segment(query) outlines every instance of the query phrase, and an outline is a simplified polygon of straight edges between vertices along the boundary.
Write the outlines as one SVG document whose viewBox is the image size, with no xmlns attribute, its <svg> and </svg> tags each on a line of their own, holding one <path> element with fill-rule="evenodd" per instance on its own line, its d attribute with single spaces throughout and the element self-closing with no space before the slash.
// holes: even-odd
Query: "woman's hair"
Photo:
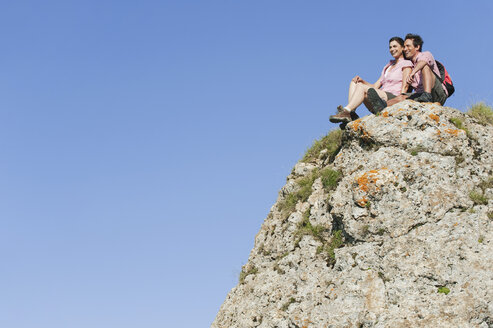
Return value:
<svg viewBox="0 0 493 328">
<path fill-rule="evenodd" d="M 392 37 L 389 41 L 389 45 L 392 41 L 395 41 L 401 45 L 403 48 L 404 44 L 404 40 L 402 38 L 395 36 L 396 37 Z"/>
</svg>

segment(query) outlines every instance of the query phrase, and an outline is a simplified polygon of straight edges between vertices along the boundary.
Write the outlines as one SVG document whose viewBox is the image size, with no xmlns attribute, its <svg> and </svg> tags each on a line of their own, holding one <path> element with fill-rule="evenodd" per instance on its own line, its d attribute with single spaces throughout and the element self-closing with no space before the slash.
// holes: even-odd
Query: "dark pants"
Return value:
<svg viewBox="0 0 493 328">
<path fill-rule="evenodd" d="M 442 85 L 442 84 L 439 79 L 435 76 L 435 83 L 431 91 L 432 99 L 433 102 L 439 102 L 443 106 L 447 98 L 447 96 Z M 413 100 L 419 97 L 422 93 L 415 93 L 407 98 Z"/>
</svg>

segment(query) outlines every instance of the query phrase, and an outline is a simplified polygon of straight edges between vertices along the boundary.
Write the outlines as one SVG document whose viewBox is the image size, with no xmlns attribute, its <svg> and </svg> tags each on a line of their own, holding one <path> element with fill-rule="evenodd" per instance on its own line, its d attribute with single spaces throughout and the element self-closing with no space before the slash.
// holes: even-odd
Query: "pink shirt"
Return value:
<svg viewBox="0 0 493 328">
<path fill-rule="evenodd" d="M 381 86 L 381 90 L 391 93 L 398 96 L 401 92 L 402 86 L 402 70 L 407 67 L 412 68 L 412 62 L 404 59 L 400 59 L 394 66 L 390 66 L 395 63 L 395 60 L 391 60 L 384 68 L 380 77 Z"/>
<path fill-rule="evenodd" d="M 414 66 L 420 61 L 425 61 L 427 64 L 432 70 L 434 72 L 440 77 L 440 73 L 438 67 L 432 54 L 428 51 L 423 51 L 425 52 L 419 52 L 413 62 Z M 416 93 L 423 92 L 424 88 L 422 78 L 422 71 L 418 71 L 414 76 L 414 80 L 412 84 L 413 88 L 415 88 Z M 446 95 L 448 95 L 445 86 L 442 85 Z"/>
</svg>

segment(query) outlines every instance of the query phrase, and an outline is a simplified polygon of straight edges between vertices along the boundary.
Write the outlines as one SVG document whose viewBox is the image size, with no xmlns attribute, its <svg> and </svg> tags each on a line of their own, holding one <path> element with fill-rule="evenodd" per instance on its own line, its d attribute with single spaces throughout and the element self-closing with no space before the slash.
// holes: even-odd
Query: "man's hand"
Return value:
<svg viewBox="0 0 493 328">
<path fill-rule="evenodd" d="M 414 79 L 414 77 L 415 73 L 413 72 L 411 72 L 408 76 L 406 80 L 406 83 L 409 85 L 411 85 Z"/>
</svg>

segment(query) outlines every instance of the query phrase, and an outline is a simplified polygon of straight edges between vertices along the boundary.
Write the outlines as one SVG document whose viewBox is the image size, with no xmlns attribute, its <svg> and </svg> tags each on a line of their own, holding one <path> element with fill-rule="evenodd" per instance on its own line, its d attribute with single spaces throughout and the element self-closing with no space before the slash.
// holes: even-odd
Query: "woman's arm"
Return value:
<svg viewBox="0 0 493 328">
<path fill-rule="evenodd" d="M 372 87 L 375 85 L 373 84 L 372 84 L 364 80 L 359 76 L 355 76 L 352 80 L 352 82 L 358 84 L 356 83 L 361 83 L 368 86 Z"/>
<path fill-rule="evenodd" d="M 378 89 L 380 88 L 382 84 L 381 82 L 381 78 L 379 78 L 372 86 L 374 87 L 372 88 Z"/>
<path fill-rule="evenodd" d="M 408 87 L 409 89 L 410 83 L 408 82 L 408 78 L 411 72 L 411 67 L 404 67 L 402 70 L 402 84 L 401 93 L 405 93 L 408 92 Z"/>
</svg>

